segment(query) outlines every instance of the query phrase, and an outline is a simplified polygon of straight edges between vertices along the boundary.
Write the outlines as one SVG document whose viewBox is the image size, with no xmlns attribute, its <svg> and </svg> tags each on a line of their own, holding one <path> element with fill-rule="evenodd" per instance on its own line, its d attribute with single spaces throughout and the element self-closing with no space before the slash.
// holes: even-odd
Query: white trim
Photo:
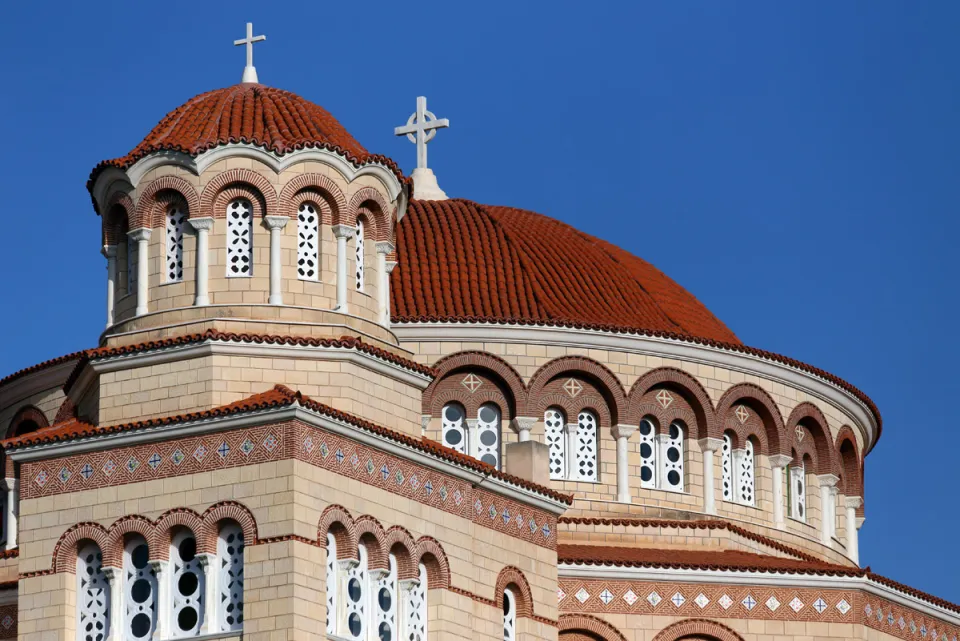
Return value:
<svg viewBox="0 0 960 641">
<path fill-rule="evenodd" d="M 575 578 L 603 578 L 607 579 L 673 583 L 690 582 L 713 584 L 754 585 L 776 588 L 791 587 L 833 589 L 857 589 L 917 610 L 924 614 L 944 619 L 953 625 L 960 626 L 960 614 L 890 587 L 864 576 L 841 577 L 811 574 L 799 575 L 794 573 L 727 570 L 698 570 L 675 568 L 638 568 L 561 563 L 557 565 L 559 576 Z"/>
<path fill-rule="evenodd" d="M 495 325 L 487 323 L 465 323 L 436 322 L 432 323 L 392 323 L 391 328 L 402 342 L 494 342 L 532 344 L 592 349 L 600 349 L 671 358 L 727 369 L 765 378 L 792 387 L 836 406 L 852 418 L 866 441 L 865 453 L 871 449 L 876 440 L 878 426 L 873 414 L 863 401 L 834 383 L 801 369 L 758 356 L 679 340 L 585 329 L 558 327 L 535 327 L 519 325 Z"/>
</svg>

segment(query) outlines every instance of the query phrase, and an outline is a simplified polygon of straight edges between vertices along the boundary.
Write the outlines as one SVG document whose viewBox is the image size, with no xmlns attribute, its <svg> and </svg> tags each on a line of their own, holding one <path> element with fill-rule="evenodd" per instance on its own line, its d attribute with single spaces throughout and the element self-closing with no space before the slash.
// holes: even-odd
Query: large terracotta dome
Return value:
<svg viewBox="0 0 960 641">
<path fill-rule="evenodd" d="M 473 320 L 552 323 L 587 327 L 643 330 L 647 332 L 703 338 L 724 343 L 741 343 L 735 334 L 690 293 L 647 262 L 611 244 L 588 235 L 547 216 L 509 207 L 482 205 L 459 199 L 443 201 L 411 201 L 397 232 L 398 269 L 392 273 L 392 314 L 395 321 L 440 320 Z"/>
</svg>

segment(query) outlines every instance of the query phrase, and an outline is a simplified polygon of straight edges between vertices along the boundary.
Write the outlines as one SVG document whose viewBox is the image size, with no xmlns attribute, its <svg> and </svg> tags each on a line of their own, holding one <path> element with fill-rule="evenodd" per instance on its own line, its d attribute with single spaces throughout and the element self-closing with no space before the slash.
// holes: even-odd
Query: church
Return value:
<svg viewBox="0 0 960 641">
<path fill-rule="evenodd" d="M 0 377 L 0 423 L 4 476 L 0 565 L 0 638 L 27 641 L 164 641 L 176 639 L 391 641 L 714 641 L 891 639 L 958 641 L 960 606 L 871 572 L 858 550 L 858 533 L 865 520 L 864 464 L 883 431 L 879 409 L 858 387 L 812 365 L 747 345 L 691 294 L 645 260 L 540 213 L 448 197 L 427 163 L 427 146 L 449 122 L 430 113 L 425 97 L 395 134 L 416 143 L 417 169 L 407 176 L 391 158 L 368 151 L 322 106 L 259 81 L 253 62 L 255 31 L 247 25 L 242 83 L 194 96 L 169 113 L 133 148 L 95 166 L 86 184 L 102 235 L 106 279 L 90 286 L 103 293 L 105 329 L 87 348 Z"/>
</svg>

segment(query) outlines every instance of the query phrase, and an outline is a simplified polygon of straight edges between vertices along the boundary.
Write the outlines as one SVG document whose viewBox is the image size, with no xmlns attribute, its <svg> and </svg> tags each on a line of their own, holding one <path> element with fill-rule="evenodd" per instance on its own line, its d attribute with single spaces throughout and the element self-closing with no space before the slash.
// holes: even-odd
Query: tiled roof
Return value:
<svg viewBox="0 0 960 641">
<path fill-rule="evenodd" d="M 626 327 L 739 344 L 737 337 L 696 298 L 646 261 L 547 216 L 509 207 L 481 205 L 470 201 L 456 199 L 443 201 L 411 201 L 397 229 L 397 254 L 400 268 L 393 272 L 391 283 L 392 313 L 398 322 L 426 319 L 484 319 L 496 322 L 541 322 Z"/>
<path fill-rule="evenodd" d="M 108 426 L 96 426 L 74 419 L 38 430 L 34 432 L 0 441 L 0 447 L 4 450 L 69 441 L 78 438 L 99 436 L 234 415 L 297 404 L 332 419 L 337 420 L 419 451 L 424 452 L 569 505 L 574 501 L 572 495 L 560 493 L 551 489 L 499 471 L 487 464 L 443 446 L 429 439 L 418 439 L 381 426 L 318 402 L 283 385 L 276 385 L 271 389 L 230 404 L 209 410 Z"/>
<path fill-rule="evenodd" d="M 388 166 L 401 181 L 406 180 L 396 163 L 385 156 L 372 154 L 359 144 L 331 114 L 321 107 L 293 93 L 255 83 L 246 83 L 215 90 L 195 96 L 163 118 L 139 145 L 124 157 L 101 162 L 92 172 L 88 185 L 90 190 L 100 171 L 111 166 L 124 169 L 150 153 L 161 151 L 178 151 L 194 156 L 218 146 L 230 143 L 248 143 L 280 155 L 302 148 L 324 148 L 341 154 L 357 166 L 374 162 Z"/>
</svg>

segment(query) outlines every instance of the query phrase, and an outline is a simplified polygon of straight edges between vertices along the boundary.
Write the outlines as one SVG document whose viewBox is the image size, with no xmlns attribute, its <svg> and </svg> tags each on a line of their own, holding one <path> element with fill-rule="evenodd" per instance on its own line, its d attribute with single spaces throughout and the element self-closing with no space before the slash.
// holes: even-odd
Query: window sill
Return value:
<svg viewBox="0 0 960 641">
<path fill-rule="evenodd" d="M 175 281 L 165 281 L 159 284 L 159 287 L 164 287 L 170 285 L 182 284 L 186 281 L 183 279 Z"/>
<path fill-rule="evenodd" d="M 640 489 L 643 490 L 649 490 L 663 492 L 688 496 L 691 494 L 685 490 L 678 490 L 666 488 L 654 487 L 645 487 L 641 486 Z"/>
<path fill-rule="evenodd" d="M 192 636 L 176 637 L 169 637 L 170 641 L 173 641 L 177 639 L 190 639 L 196 641 L 210 641 L 218 639 L 235 638 L 239 638 L 243 636 L 243 629 L 232 631 L 200 634 Z"/>
</svg>

